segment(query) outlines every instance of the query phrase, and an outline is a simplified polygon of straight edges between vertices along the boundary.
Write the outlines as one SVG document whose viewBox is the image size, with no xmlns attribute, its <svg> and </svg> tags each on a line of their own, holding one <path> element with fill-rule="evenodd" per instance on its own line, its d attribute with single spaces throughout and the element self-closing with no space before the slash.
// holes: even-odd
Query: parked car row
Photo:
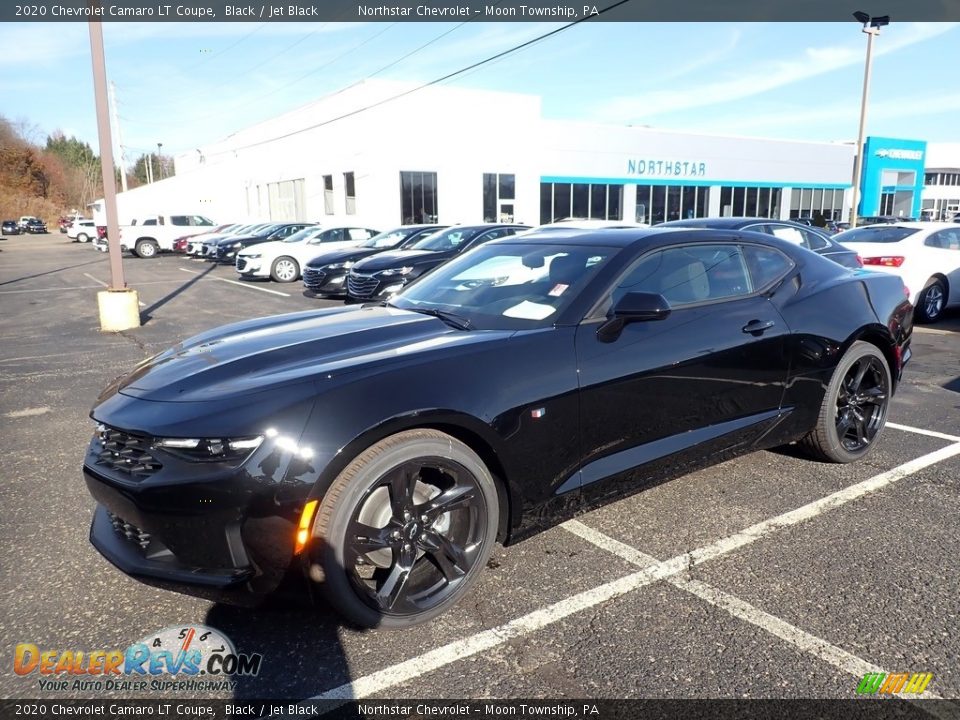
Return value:
<svg viewBox="0 0 960 720">
<path fill-rule="evenodd" d="M 18 221 L 12 220 L 3 220 L 1 226 L 3 235 L 35 234 L 46 234 L 48 231 L 45 223 L 38 218 L 31 216 L 22 216 Z"/>
<path fill-rule="evenodd" d="M 198 223 L 189 227 L 207 231 L 169 239 L 169 250 L 213 262 L 233 265 L 241 279 L 269 279 L 283 284 L 303 280 L 303 295 L 315 298 L 345 298 L 347 302 L 371 302 L 391 297 L 413 281 L 461 253 L 495 239 L 529 231 L 529 226 L 518 224 L 441 225 L 437 224 L 404 225 L 382 232 L 360 225 L 296 222 L 272 222 L 205 226 Z M 883 217 L 862 219 L 883 221 L 831 234 L 800 219 L 792 221 L 750 217 L 682 219 L 657 225 L 664 228 L 697 228 L 757 232 L 775 237 L 818 254 L 852 270 L 875 270 L 899 275 L 905 283 L 919 322 L 937 322 L 947 308 L 960 305 L 960 225 L 925 222 L 886 222 Z M 144 252 L 144 237 L 158 226 L 179 227 L 156 216 L 137 226 L 138 245 L 131 250 L 141 257 L 153 257 L 154 246 Z M 536 229 L 596 229 L 598 221 L 570 219 Z M 83 242 L 94 228 L 93 220 L 74 221 L 67 235 Z M 602 222 L 603 227 L 643 227 L 628 223 Z"/>
</svg>

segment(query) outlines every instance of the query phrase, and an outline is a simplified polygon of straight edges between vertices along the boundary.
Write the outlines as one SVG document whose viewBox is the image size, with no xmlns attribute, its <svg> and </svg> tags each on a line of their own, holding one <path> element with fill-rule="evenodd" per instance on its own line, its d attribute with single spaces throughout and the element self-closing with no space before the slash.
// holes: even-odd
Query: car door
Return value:
<svg viewBox="0 0 960 720">
<path fill-rule="evenodd" d="M 931 234 L 925 239 L 923 253 L 929 257 L 924 257 L 924 264 L 947 277 L 948 291 L 946 306 L 953 306 L 960 305 L 960 227 L 941 230 Z"/>
<path fill-rule="evenodd" d="M 580 379 L 582 455 L 581 480 L 586 502 L 625 492 L 702 464 L 704 459 L 751 444 L 777 421 L 789 368 L 785 341 L 790 330 L 765 293 L 793 268 L 793 262 L 779 251 L 763 246 L 731 242 L 677 246 L 651 252 L 632 264 L 578 328 L 576 341 Z M 659 293 L 667 300 L 672 311 L 664 320 L 628 323 L 614 341 L 603 341 L 597 332 L 614 304 L 628 291 Z"/>
</svg>

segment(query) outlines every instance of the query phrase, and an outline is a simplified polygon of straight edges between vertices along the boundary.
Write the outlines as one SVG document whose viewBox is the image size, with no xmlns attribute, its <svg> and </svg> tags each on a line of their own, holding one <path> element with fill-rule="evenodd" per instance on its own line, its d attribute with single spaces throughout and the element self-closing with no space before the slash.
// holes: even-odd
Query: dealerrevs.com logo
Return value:
<svg viewBox="0 0 960 720">
<path fill-rule="evenodd" d="M 238 653 L 230 639 L 216 629 L 201 625 L 186 625 L 166 628 L 122 649 L 79 650 L 67 649 L 42 649 L 33 643 L 19 643 L 14 651 L 14 672 L 19 676 L 36 678 L 41 691 L 60 691 L 75 690 L 97 692 L 112 691 L 191 691 L 234 690 L 236 683 L 234 676 L 256 676 L 260 670 L 263 655 L 256 653 Z"/>
</svg>

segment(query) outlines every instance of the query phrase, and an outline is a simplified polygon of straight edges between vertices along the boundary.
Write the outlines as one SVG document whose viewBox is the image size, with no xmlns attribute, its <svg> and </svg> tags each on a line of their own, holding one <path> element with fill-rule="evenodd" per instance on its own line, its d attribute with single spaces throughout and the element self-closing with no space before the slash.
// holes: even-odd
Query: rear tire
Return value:
<svg viewBox="0 0 960 720">
<path fill-rule="evenodd" d="M 942 316 L 947 300 L 947 290 L 942 280 L 932 277 L 919 295 L 915 312 L 917 321 L 923 323 L 933 323 L 938 321 Z"/>
<path fill-rule="evenodd" d="M 847 351 L 838 363 L 824 396 L 816 426 L 799 443 L 814 458 L 828 462 L 847 463 L 855 461 L 867 455 L 876 444 L 885 426 L 892 385 L 890 371 L 883 353 L 873 344 L 857 340 Z"/>
<path fill-rule="evenodd" d="M 152 240 L 141 240 L 136 243 L 135 249 L 135 253 L 138 257 L 150 259 L 155 257 L 159 253 L 159 248 L 156 242 Z"/>
<path fill-rule="evenodd" d="M 276 259 L 272 264 L 270 274 L 272 279 L 277 282 L 286 283 L 295 281 L 300 275 L 300 269 L 299 265 L 295 259 L 288 256 L 283 256 Z"/>
<path fill-rule="evenodd" d="M 495 542 L 499 519 L 499 504 L 495 481 L 481 459 L 465 444 L 437 430 L 417 429 L 398 433 L 375 443 L 344 469 L 324 495 L 313 528 L 310 577 L 323 580 L 323 591 L 331 605 L 346 618 L 359 626 L 400 629 L 427 622 L 451 608 L 470 590 L 488 560 Z"/>
</svg>

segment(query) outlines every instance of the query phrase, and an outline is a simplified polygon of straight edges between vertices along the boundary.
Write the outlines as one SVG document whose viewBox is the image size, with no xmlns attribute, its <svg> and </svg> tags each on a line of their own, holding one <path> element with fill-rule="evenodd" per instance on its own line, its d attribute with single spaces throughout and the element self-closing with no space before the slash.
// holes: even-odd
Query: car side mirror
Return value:
<svg viewBox="0 0 960 720">
<path fill-rule="evenodd" d="M 668 302 L 661 294 L 644 292 L 628 292 L 620 299 L 612 309 L 609 319 L 601 325 L 597 332 L 598 339 L 603 342 L 612 342 L 619 337 L 623 329 L 627 323 L 663 320 L 670 315 L 671 309 Z"/>
</svg>

